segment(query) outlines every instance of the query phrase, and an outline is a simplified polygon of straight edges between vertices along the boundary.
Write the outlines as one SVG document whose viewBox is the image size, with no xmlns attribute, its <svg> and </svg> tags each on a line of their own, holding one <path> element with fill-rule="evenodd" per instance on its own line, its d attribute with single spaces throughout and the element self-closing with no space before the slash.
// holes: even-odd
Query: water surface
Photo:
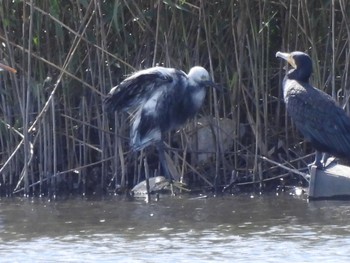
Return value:
<svg viewBox="0 0 350 263">
<path fill-rule="evenodd" d="M 162 197 L 160 201 L 147 204 L 142 200 L 132 200 L 124 198 L 113 198 L 101 200 L 74 199 L 50 202 L 40 199 L 0 199 L 0 262 L 186 262 L 318 262 L 350 262 L 350 229 L 349 225 L 350 201 L 326 201 L 308 202 L 304 199 L 286 195 L 279 196 L 271 195 L 261 196 L 231 196 L 204 198 L 196 198 L 192 196 L 172 197 Z"/>
</svg>

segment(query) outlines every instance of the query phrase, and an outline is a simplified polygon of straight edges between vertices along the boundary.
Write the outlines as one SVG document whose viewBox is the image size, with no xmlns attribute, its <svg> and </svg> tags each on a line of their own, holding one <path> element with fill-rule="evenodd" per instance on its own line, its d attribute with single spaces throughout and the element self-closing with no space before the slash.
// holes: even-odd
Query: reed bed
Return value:
<svg viewBox="0 0 350 263">
<path fill-rule="evenodd" d="M 18 1 L 2 0 L 0 4 L 0 59 L 18 70 L 18 74 L 0 73 L 0 192 L 1 196 L 24 195 L 54 196 L 68 194 L 103 194 L 123 192 L 144 178 L 144 155 L 152 175 L 159 174 L 159 163 L 152 147 L 139 154 L 130 153 L 128 142 L 130 117 L 125 114 L 109 116 L 103 112 L 102 103 L 105 94 L 126 76 L 136 70 L 156 65 L 176 67 L 187 71 L 192 65 L 202 65 L 208 69 L 216 82 L 224 88 L 220 91 L 210 91 L 200 114 L 183 129 L 168 134 L 167 139 L 171 166 L 191 189 L 211 189 L 229 184 L 233 179 L 267 188 L 273 179 L 284 177 L 286 182 L 301 183 L 303 170 L 312 158 L 312 150 L 295 129 L 285 112 L 281 91 L 284 64 L 275 57 L 275 52 L 299 50 L 308 52 L 314 60 L 313 84 L 331 94 L 349 111 L 350 13 L 350 2 L 345 0 L 322 1 L 290 0 L 248 0 L 216 1 L 194 0 L 118 0 L 112 1 L 34 0 Z M 201 141 L 191 144 L 196 138 L 199 125 L 204 116 L 210 119 L 209 126 L 215 142 L 204 161 L 199 159 Z M 221 120 L 230 120 L 230 132 L 223 128 Z"/>
</svg>

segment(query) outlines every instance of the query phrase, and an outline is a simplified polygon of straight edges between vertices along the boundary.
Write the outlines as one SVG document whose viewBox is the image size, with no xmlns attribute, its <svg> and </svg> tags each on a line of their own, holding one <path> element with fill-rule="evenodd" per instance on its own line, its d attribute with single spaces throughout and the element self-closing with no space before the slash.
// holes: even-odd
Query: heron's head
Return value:
<svg viewBox="0 0 350 263">
<path fill-rule="evenodd" d="M 289 78 L 307 82 L 312 72 L 312 63 L 311 59 L 308 54 L 305 53 L 300 51 L 295 51 L 290 53 L 278 52 L 276 53 L 276 57 L 279 57 L 287 61 L 293 68 L 292 70 L 288 72 L 288 76 Z"/>
<path fill-rule="evenodd" d="M 189 81 L 197 85 L 208 87 L 211 86 L 215 86 L 215 85 L 210 76 L 207 70 L 202 67 L 198 66 L 196 66 L 191 68 L 188 74 Z"/>
</svg>

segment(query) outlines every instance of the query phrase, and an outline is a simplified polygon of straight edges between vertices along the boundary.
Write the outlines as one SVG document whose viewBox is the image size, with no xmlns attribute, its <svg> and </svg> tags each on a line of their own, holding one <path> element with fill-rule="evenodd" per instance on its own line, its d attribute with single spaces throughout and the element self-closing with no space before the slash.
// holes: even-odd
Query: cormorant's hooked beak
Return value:
<svg viewBox="0 0 350 263">
<path fill-rule="evenodd" d="M 292 55 L 290 54 L 292 53 L 286 53 L 278 51 L 276 54 L 276 57 L 279 57 L 287 61 L 293 68 L 297 68 L 295 61 Z"/>
<path fill-rule="evenodd" d="M 13 73 L 17 73 L 17 70 L 4 64 L 0 63 L 0 71 L 1 71 L 5 70 L 10 72 Z"/>
</svg>

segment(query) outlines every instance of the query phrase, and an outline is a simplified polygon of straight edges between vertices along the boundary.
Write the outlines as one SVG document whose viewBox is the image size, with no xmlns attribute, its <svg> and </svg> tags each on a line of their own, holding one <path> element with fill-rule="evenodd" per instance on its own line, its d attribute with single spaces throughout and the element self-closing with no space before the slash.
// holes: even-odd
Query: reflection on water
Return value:
<svg viewBox="0 0 350 263">
<path fill-rule="evenodd" d="M 322 201 L 312 202 L 287 196 L 242 196 L 236 197 L 230 196 L 202 199 L 187 197 L 164 197 L 158 202 L 147 204 L 142 201 L 117 198 L 106 200 L 72 200 L 49 202 L 38 199 L 33 200 L 7 199 L 0 200 L 0 254 L 1 262 L 26 262 L 30 261 L 41 262 L 97 262 L 211 262 L 215 261 L 230 262 L 313 262 L 319 260 L 326 262 L 347 262 L 350 248 L 350 228 L 348 224 L 350 213 L 350 202 L 334 201 Z"/>
</svg>

